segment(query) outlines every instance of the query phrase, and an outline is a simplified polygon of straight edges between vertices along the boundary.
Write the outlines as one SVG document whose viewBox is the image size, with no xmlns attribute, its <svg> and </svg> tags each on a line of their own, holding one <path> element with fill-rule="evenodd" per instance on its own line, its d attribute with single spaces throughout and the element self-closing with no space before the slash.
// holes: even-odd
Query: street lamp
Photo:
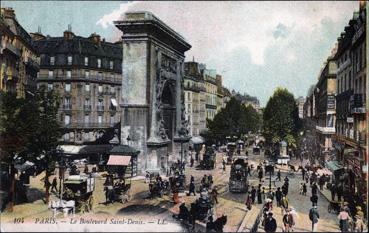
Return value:
<svg viewBox="0 0 369 233">
<path fill-rule="evenodd" d="M 61 207 L 61 203 L 63 198 L 63 194 L 64 190 L 63 191 L 64 185 L 64 174 L 66 166 L 65 159 L 64 161 L 64 156 L 62 155 L 60 156 L 59 169 L 59 193 L 60 201 L 60 205 Z"/>
<path fill-rule="evenodd" d="M 167 153 L 166 158 L 167 156 L 166 163 L 166 172 L 168 178 L 169 175 L 169 168 L 168 170 L 169 162 L 169 153 Z"/>
<path fill-rule="evenodd" d="M 128 144 L 129 147 L 130 145 L 130 143 L 131 139 L 129 135 L 128 135 L 126 139 Z"/>
</svg>

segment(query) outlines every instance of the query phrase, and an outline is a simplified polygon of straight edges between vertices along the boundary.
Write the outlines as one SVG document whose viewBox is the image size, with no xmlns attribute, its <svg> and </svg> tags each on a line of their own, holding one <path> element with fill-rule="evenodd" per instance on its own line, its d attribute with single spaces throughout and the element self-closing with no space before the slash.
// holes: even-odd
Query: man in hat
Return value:
<svg viewBox="0 0 369 233">
<path fill-rule="evenodd" d="M 266 233 L 272 233 L 276 232 L 277 226 L 277 224 L 275 218 L 273 218 L 273 213 L 271 212 L 269 212 L 266 219 L 265 220 L 264 229 Z"/>
<path fill-rule="evenodd" d="M 309 219 L 311 220 L 312 224 L 312 231 L 313 233 L 316 228 L 318 222 L 319 216 L 319 214 L 317 210 L 317 206 L 316 205 L 312 207 L 309 212 Z"/>
<path fill-rule="evenodd" d="M 284 227 L 284 231 L 286 232 L 290 232 L 291 231 L 294 224 L 293 219 L 293 217 L 291 213 L 290 214 L 290 209 L 288 208 L 285 213 L 282 220 L 283 220 Z"/>
</svg>

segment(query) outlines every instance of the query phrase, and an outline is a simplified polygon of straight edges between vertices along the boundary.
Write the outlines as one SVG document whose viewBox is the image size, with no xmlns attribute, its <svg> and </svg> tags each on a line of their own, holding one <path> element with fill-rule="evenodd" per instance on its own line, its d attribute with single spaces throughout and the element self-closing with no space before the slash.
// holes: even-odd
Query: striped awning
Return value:
<svg viewBox="0 0 369 233">
<path fill-rule="evenodd" d="M 128 166 L 130 162 L 131 156 L 112 155 L 110 155 L 107 165 L 125 166 Z"/>
</svg>

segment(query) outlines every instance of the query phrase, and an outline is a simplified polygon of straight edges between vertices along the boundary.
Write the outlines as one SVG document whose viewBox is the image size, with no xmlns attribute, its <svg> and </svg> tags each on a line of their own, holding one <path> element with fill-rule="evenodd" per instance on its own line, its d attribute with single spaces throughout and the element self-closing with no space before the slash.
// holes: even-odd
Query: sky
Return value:
<svg viewBox="0 0 369 233">
<path fill-rule="evenodd" d="M 186 54 L 186 61 L 195 61 L 206 64 L 207 68 L 214 69 L 223 76 L 223 83 L 225 87 L 258 97 L 263 107 L 277 87 L 285 87 L 297 97 L 306 95 L 307 91 L 311 85 L 316 83 L 321 66 L 330 54 L 340 34 L 359 6 L 359 1 L 320 1 L 294 2 L 290 1 L 280 2 L 248 2 L 173 1 L 148 1 L 138 2 L 116 1 L 93 2 L 85 1 L 2 1 L 2 7 L 13 7 L 17 18 L 27 31 L 35 33 L 40 25 L 42 34 L 53 36 L 61 36 L 71 23 L 73 33 L 86 37 L 95 31 L 108 41 L 117 41 L 123 34 L 114 26 L 113 21 L 121 19 L 126 11 L 150 11 L 164 22 L 186 38 L 192 47 Z"/>
</svg>

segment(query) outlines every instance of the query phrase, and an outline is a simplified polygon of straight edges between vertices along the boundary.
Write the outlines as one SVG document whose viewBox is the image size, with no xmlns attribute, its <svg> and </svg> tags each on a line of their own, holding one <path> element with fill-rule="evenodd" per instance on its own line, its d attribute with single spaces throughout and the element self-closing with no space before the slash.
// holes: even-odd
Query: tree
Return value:
<svg viewBox="0 0 369 233">
<path fill-rule="evenodd" d="M 61 132 L 57 119 L 58 99 L 57 95 L 51 91 L 46 91 L 43 87 L 41 89 L 28 98 L 17 98 L 15 94 L 7 92 L 0 92 L 0 149 L 1 147 L 0 160 L 10 166 L 9 189 L 9 196 L 8 211 L 12 211 L 15 199 L 15 176 L 16 172 L 14 165 L 18 162 L 23 162 L 27 160 L 33 161 L 37 161 L 36 158 L 42 154 L 44 155 L 46 174 L 50 174 L 50 172 L 53 168 L 52 163 L 52 152 L 56 149 L 58 140 Z M 48 192 L 46 196 L 48 200 Z"/>
<path fill-rule="evenodd" d="M 293 95 L 287 89 L 283 88 L 277 88 L 272 96 L 269 100 L 263 112 L 263 134 L 267 142 L 267 143 L 275 145 L 277 143 L 283 140 L 287 142 L 290 147 L 296 148 L 296 143 L 299 131 L 301 127 L 301 122 L 298 116 L 298 107 Z"/>
<path fill-rule="evenodd" d="M 41 155 L 42 159 L 41 161 L 45 170 L 45 200 L 47 204 L 49 201 L 49 190 L 48 183 L 50 174 L 55 170 L 55 162 L 57 159 L 57 153 L 56 149 L 58 145 L 58 140 L 62 134 L 62 129 L 57 119 L 57 115 L 59 106 L 59 95 L 52 90 L 48 92 L 45 87 L 41 85 L 41 88 L 36 92 L 34 97 L 29 100 L 30 106 L 34 106 L 34 109 L 37 109 L 35 119 L 35 124 L 37 128 L 32 136 L 28 141 L 29 142 L 26 153 L 33 160 Z"/>
<path fill-rule="evenodd" d="M 246 134 L 250 131 L 257 131 L 260 127 L 260 116 L 254 108 L 250 105 L 246 107 L 241 101 L 234 97 L 233 96 L 227 104 L 225 108 L 221 109 L 215 116 L 213 120 L 207 119 L 207 125 L 208 129 L 207 133 L 202 135 L 204 137 L 208 140 L 206 141 L 213 139 L 222 141 L 227 136 L 236 136 L 240 137 L 242 134 Z"/>
</svg>

